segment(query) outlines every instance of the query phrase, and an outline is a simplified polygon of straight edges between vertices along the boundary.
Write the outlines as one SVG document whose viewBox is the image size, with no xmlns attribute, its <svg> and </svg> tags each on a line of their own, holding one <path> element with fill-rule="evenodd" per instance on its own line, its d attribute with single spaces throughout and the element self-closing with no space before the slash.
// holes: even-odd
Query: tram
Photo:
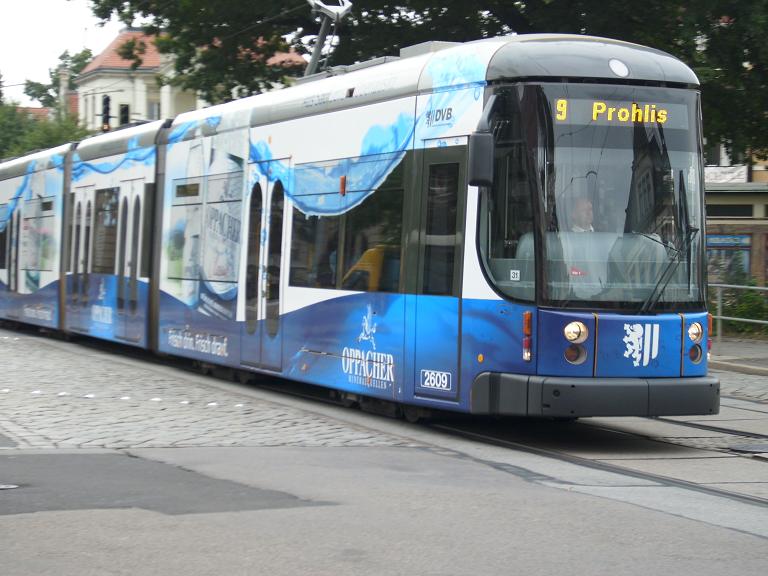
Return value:
<svg viewBox="0 0 768 576">
<path fill-rule="evenodd" d="M 467 43 L 430 43 L 402 50 L 400 56 L 324 71 L 291 87 L 104 134 L 0 164 L 0 318 L 116 342 L 210 364 L 275 375 L 336 390 L 343 398 L 390 402 L 413 410 L 566 418 L 601 415 L 713 414 L 719 411 L 719 381 L 706 373 L 711 328 L 705 306 L 703 184 L 699 82 L 693 72 L 673 56 L 650 48 L 604 38 L 570 35 L 514 35 Z"/>
</svg>

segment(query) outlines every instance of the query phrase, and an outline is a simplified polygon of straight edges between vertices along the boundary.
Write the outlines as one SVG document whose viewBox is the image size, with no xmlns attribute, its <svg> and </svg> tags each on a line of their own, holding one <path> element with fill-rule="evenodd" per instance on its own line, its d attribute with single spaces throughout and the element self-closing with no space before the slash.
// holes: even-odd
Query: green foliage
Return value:
<svg viewBox="0 0 768 576">
<path fill-rule="evenodd" d="M 684 60 L 696 71 L 702 82 L 705 136 L 712 141 L 723 141 L 732 153 L 768 151 L 768 122 L 764 121 L 768 104 L 768 45 L 763 38 L 768 26 L 768 0 L 646 0 L 641 3 L 628 0 L 491 0 L 480 7 L 471 2 L 448 0 L 438 4 L 421 0 L 403 0 L 397 3 L 371 0 L 355 0 L 352 12 L 338 30 L 340 44 L 329 59 L 331 64 L 348 64 L 378 56 L 397 55 L 399 48 L 428 40 L 466 41 L 509 33 L 553 32 L 598 35 L 640 43 L 666 51 Z M 283 38 L 292 35 L 296 49 L 309 54 L 313 45 L 299 41 L 304 37 L 317 34 L 319 23 L 304 0 L 287 3 L 270 0 L 256 2 L 233 2 L 222 0 L 185 0 L 177 3 L 163 0 L 93 0 L 94 15 L 106 20 L 115 13 L 129 24 L 135 20 L 148 21 L 147 32 L 165 32 L 158 44 L 160 51 L 175 55 L 176 77 L 173 82 L 185 88 L 197 90 L 210 102 L 227 101 L 235 89 L 242 96 L 257 93 L 283 80 L 284 76 L 301 72 L 267 65 L 265 60 L 276 51 L 287 48 Z"/>
<path fill-rule="evenodd" d="M 755 290 L 709 288 L 709 310 L 714 314 L 718 314 L 718 291 L 722 289 L 722 310 L 719 315 L 738 318 L 768 321 L 768 293 Z M 756 282 L 744 270 L 744 264 L 742 252 L 738 250 L 732 257 L 728 266 L 724 269 L 723 283 L 727 285 L 746 286 L 755 286 Z M 768 327 L 750 323 L 727 321 L 722 321 L 723 334 L 736 335 L 768 335 Z"/>
<path fill-rule="evenodd" d="M 751 290 L 722 289 L 722 316 L 737 318 L 768 321 L 768 293 Z M 728 321 L 722 321 L 723 335 L 761 335 L 768 336 L 768 326 L 742 322 Z M 709 301 L 709 309 L 712 314 L 718 315 L 717 302 L 717 288 L 710 288 Z M 755 286 L 754 281 L 748 285 Z"/>
<path fill-rule="evenodd" d="M 304 25 L 312 25 L 309 7 L 305 1 L 295 1 L 287 9 L 284 3 L 276 0 L 255 2 L 235 2 L 220 0 L 186 0 L 182 2 L 169 2 L 165 0 L 98 0 L 92 3 L 94 14 L 106 20 L 115 13 L 129 26 L 136 17 L 147 23 L 143 30 L 150 34 L 161 34 L 155 41 L 160 52 L 174 55 L 175 75 L 166 81 L 183 88 L 197 91 L 209 102 L 231 101 L 234 91 L 239 97 L 261 92 L 285 81 L 286 75 L 296 75 L 302 71 L 268 63 L 268 59 L 277 52 L 288 50 L 289 46 L 282 36 Z M 137 66 L 141 61 L 141 43 L 132 43 L 120 53 L 125 57 L 129 55 Z"/>
<path fill-rule="evenodd" d="M 78 125 L 76 118 L 69 116 L 61 120 L 40 120 L 32 119 L 23 112 L 19 112 L 15 104 L 8 105 L 0 104 L 0 159 L 20 156 L 36 150 L 50 148 L 69 142 L 76 141 L 88 136 L 88 131 Z"/>
<path fill-rule="evenodd" d="M 65 66 L 69 71 L 69 89 L 73 91 L 76 87 L 74 80 L 92 59 L 93 55 L 91 49 L 85 49 L 71 57 L 66 50 L 59 58 L 59 65 L 53 69 L 49 69 L 49 74 L 50 82 L 47 84 L 26 80 L 24 93 L 33 100 L 37 100 L 43 107 L 54 108 L 58 105 L 58 101 L 60 82 L 58 71 L 61 66 Z"/>
<path fill-rule="evenodd" d="M 23 138 L 25 133 L 32 127 L 32 121 L 27 116 L 17 111 L 16 104 L 6 104 L 0 103 L 0 159 L 17 155 L 15 145 L 18 142 Z"/>
</svg>

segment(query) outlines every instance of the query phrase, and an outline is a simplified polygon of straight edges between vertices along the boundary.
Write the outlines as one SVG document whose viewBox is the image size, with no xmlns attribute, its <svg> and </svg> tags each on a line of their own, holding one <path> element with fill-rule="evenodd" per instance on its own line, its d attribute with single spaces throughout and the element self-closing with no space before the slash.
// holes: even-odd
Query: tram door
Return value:
<svg viewBox="0 0 768 576">
<path fill-rule="evenodd" d="M 247 204 L 248 221 L 245 295 L 245 320 L 241 329 L 241 363 L 278 371 L 282 368 L 282 324 L 280 314 L 281 290 L 281 267 L 284 203 L 284 189 L 281 181 L 271 182 L 263 176 L 253 187 Z M 268 173 L 270 163 L 265 163 L 261 173 Z"/>
<path fill-rule="evenodd" d="M 117 318 L 116 337 L 133 342 L 140 341 L 144 331 L 146 310 L 140 306 L 139 289 L 140 263 L 142 243 L 142 228 L 144 205 L 144 178 L 121 182 L 119 199 L 118 218 L 117 265 L 116 271 L 117 281 L 117 295 L 116 308 Z"/>
<path fill-rule="evenodd" d="M 67 296 L 67 327 L 87 332 L 90 318 L 89 310 L 91 282 L 90 280 L 93 219 L 94 186 L 78 187 L 72 193 L 74 197 L 74 208 L 70 222 L 70 262 L 68 268 L 71 273 Z"/>
<path fill-rule="evenodd" d="M 18 209 L 14 211 L 10 224 L 10 230 L 9 251 L 10 255 L 9 262 L 9 283 L 8 281 L 9 290 L 13 292 L 18 292 L 19 287 L 18 283 L 20 246 L 20 226 L 21 216 Z"/>
<path fill-rule="evenodd" d="M 465 178 L 464 149 L 432 147 L 424 150 L 421 187 L 422 191 L 419 228 L 418 281 L 413 328 L 415 333 L 414 370 L 414 391 L 416 396 L 429 396 L 452 400 L 458 397 L 461 300 L 460 296 L 462 241 L 463 230 Z"/>
<path fill-rule="evenodd" d="M 19 282 L 18 278 L 19 274 L 20 247 L 21 217 L 19 208 L 20 204 L 18 204 L 16 209 L 6 225 L 8 230 L 7 239 L 7 267 L 8 281 L 7 288 L 9 292 L 19 292 Z M 18 308 L 15 306 L 8 306 L 8 316 L 13 318 L 18 317 Z"/>
</svg>

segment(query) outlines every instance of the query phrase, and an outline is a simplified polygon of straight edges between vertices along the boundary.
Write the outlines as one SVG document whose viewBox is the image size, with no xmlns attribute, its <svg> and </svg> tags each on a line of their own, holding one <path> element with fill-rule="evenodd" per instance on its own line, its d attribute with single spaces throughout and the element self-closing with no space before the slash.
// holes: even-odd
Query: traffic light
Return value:
<svg viewBox="0 0 768 576">
<path fill-rule="evenodd" d="M 103 95 L 102 100 L 102 131 L 106 132 L 110 130 L 110 105 L 111 99 L 109 95 Z"/>
</svg>

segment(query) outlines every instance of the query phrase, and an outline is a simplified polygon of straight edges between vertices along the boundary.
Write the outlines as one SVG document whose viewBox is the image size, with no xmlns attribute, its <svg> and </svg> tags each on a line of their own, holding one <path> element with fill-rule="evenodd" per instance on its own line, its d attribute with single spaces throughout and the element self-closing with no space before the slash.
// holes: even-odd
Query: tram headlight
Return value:
<svg viewBox="0 0 768 576">
<path fill-rule="evenodd" d="M 688 329 L 688 336 L 691 341 L 697 344 L 701 342 L 703 335 L 703 330 L 702 325 L 698 322 L 693 322 Z"/>
<path fill-rule="evenodd" d="M 583 322 L 577 321 L 573 321 L 566 325 L 563 332 L 565 339 L 574 344 L 579 344 L 585 341 L 589 335 L 587 327 Z"/>
</svg>

